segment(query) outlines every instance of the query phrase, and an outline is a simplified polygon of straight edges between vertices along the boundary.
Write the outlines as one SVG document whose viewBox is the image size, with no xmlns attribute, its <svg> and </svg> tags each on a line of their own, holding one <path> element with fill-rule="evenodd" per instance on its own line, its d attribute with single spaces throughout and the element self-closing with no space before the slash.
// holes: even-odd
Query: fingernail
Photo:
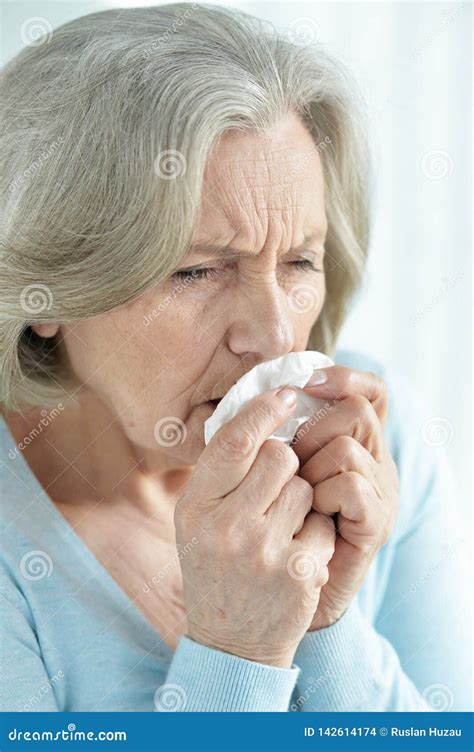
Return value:
<svg viewBox="0 0 474 752">
<path fill-rule="evenodd" d="M 327 372 L 321 369 L 317 369 L 312 375 L 308 381 L 305 386 L 313 386 L 321 384 L 327 381 L 328 377 Z"/>
<path fill-rule="evenodd" d="M 296 394 L 294 390 L 290 388 L 284 388 L 276 392 L 276 396 L 283 401 L 289 406 L 295 405 L 296 401 Z"/>
</svg>

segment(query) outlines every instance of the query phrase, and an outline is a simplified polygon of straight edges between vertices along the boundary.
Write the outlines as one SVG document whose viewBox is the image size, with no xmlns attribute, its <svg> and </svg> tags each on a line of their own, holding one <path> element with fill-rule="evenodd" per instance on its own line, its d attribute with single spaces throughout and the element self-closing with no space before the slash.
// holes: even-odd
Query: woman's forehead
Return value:
<svg viewBox="0 0 474 752">
<path fill-rule="evenodd" d="M 323 171 L 319 161 L 319 156 L 316 152 L 312 162 L 302 154 L 298 163 L 295 158 L 297 154 L 293 152 L 292 159 L 283 162 L 262 164 L 258 162 L 239 165 L 234 164 L 233 172 L 219 171 L 203 187 L 198 225 L 192 245 L 233 245 L 242 250 L 249 244 L 262 243 L 269 232 L 289 234 L 285 242 L 289 246 L 301 244 L 306 236 L 317 235 L 323 240 L 327 230 Z"/>
<path fill-rule="evenodd" d="M 317 169 L 321 164 L 317 146 L 312 137 L 298 117 L 290 115 L 276 127 L 262 134 L 232 130 L 224 134 L 212 152 L 205 169 L 205 185 L 212 185 L 221 178 L 230 176 L 234 179 L 242 178 L 252 182 L 252 180 L 261 182 L 283 172 L 289 172 L 295 182 L 307 172 Z"/>
</svg>

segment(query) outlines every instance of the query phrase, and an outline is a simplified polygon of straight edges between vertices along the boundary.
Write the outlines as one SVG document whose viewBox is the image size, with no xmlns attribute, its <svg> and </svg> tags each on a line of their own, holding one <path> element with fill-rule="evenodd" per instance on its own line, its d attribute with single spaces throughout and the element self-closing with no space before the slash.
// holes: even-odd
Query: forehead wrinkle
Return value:
<svg viewBox="0 0 474 752">
<path fill-rule="evenodd" d="M 227 260 L 235 260 L 241 258 L 256 256 L 256 254 L 244 251 L 228 246 L 224 246 L 216 244 L 193 244 L 190 249 L 189 256 L 198 256 L 223 258 Z M 324 229 L 320 228 L 305 237 L 304 241 L 299 246 L 292 246 L 284 255 L 300 252 L 306 249 L 311 244 L 318 241 L 323 241 L 325 237 Z"/>
<path fill-rule="evenodd" d="M 287 247 L 292 235 L 295 240 L 303 236 L 303 232 L 290 232 L 290 228 L 298 227 L 300 218 L 309 220 L 311 213 L 313 221 L 309 226 L 303 221 L 300 226 L 304 230 L 319 229 L 319 236 L 306 237 L 303 243 L 281 254 L 297 253 L 310 242 L 324 242 L 327 220 L 324 209 L 324 183 L 318 152 L 309 133 L 303 150 L 301 138 L 286 137 L 281 140 L 278 130 L 275 137 L 249 141 L 246 134 L 233 134 L 234 144 L 228 143 L 232 148 L 219 149 L 206 166 L 200 226 L 208 242 L 190 243 L 188 253 L 191 257 L 222 258 L 228 261 L 245 257 L 256 258 L 270 246 Z M 277 229 L 283 222 L 290 237 L 277 239 Z M 222 226 L 221 217 L 229 228 L 229 233 Z M 319 207 L 315 216 L 314 203 Z M 282 213 L 290 216 L 283 219 Z"/>
<path fill-rule="evenodd" d="M 243 179 L 248 187 L 255 187 L 266 186 L 274 180 L 276 171 L 280 173 L 280 181 L 285 182 L 302 182 L 307 174 L 311 174 L 314 168 L 312 164 L 313 160 L 318 160 L 318 152 L 313 143 L 302 152 L 297 143 L 293 144 L 289 142 L 280 148 L 270 144 L 270 149 L 247 150 L 244 157 L 240 154 L 234 157 L 227 154 L 219 160 L 208 164 L 205 173 L 205 182 L 211 190 L 217 185 L 221 186 L 222 181 Z"/>
<path fill-rule="evenodd" d="M 247 231 L 253 235 L 258 229 L 262 239 L 267 235 L 270 216 L 279 212 L 290 213 L 308 212 L 313 202 L 324 205 L 324 183 L 309 171 L 297 171 L 275 175 L 273 179 L 268 175 L 259 175 L 254 170 L 237 181 L 223 180 L 210 182 L 207 187 L 207 191 L 203 197 L 203 206 L 202 219 L 210 219 L 217 214 L 223 217 L 236 234 L 242 231 L 243 227 L 248 225 Z M 326 214 L 318 210 L 318 216 L 313 219 L 325 226 Z"/>
<path fill-rule="evenodd" d="M 255 202 L 255 197 L 247 196 L 247 200 L 252 200 L 252 205 L 250 209 L 237 202 L 226 212 L 221 212 L 226 221 L 224 227 L 221 222 L 215 222 L 213 215 L 206 213 L 201 219 L 196 230 L 200 229 L 188 246 L 188 252 L 219 253 L 221 249 L 229 249 L 233 247 L 238 252 L 246 253 L 246 248 L 264 246 L 269 234 L 274 235 L 277 226 L 285 226 L 288 230 L 293 224 L 300 225 L 301 230 L 294 233 L 294 239 L 301 237 L 303 243 L 326 240 L 328 228 L 328 219 L 326 214 L 324 197 L 320 195 L 307 200 L 279 202 L 274 206 L 272 201 L 265 204 Z"/>
</svg>

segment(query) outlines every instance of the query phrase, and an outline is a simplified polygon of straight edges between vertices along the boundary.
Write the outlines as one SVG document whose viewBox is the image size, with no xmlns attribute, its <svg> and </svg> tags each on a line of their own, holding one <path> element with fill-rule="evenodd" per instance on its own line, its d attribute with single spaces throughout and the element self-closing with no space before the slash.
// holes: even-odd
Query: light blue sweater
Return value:
<svg viewBox="0 0 474 752">
<path fill-rule="evenodd" d="M 442 451 L 429 436 L 431 414 L 396 374 L 386 374 L 378 363 L 354 352 L 339 351 L 336 362 L 381 374 L 389 385 L 391 413 L 385 433 L 399 470 L 401 507 L 393 534 L 375 559 L 356 599 L 337 623 L 325 629 L 304 635 L 291 668 L 285 669 L 260 664 L 210 648 L 183 637 L 173 652 L 127 595 L 77 535 L 44 492 L 16 446 L 4 420 L 0 418 L 0 525 L 3 533 L 0 561 L 0 645 L 2 664 L 0 675 L 0 710 L 5 711 L 350 711 L 471 710 L 470 614 L 466 607 L 469 586 L 464 562 L 467 546 L 455 521 L 456 491 Z"/>
</svg>

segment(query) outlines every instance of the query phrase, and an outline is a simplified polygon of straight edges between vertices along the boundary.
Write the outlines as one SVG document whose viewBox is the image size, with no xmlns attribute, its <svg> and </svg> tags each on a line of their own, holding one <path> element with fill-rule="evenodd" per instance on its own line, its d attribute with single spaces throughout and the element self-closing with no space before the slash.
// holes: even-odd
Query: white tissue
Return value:
<svg viewBox="0 0 474 752">
<path fill-rule="evenodd" d="M 289 444 L 300 426 L 325 405 L 326 401 L 309 395 L 301 389 L 307 382 L 315 369 L 333 366 L 333 362 L 328 356 L 316 351 L 293 352 L 258 365 L 241 377 L 222 399 L 211 416 L 204 422 L 204 438 L 206 446 L 216 431 L 229 420 L 235 416 L 246 402 L 261 393 L 285 385 L 297 387 L 297 405 L 293 410 L 290 419 L 268 438 L 274 438 Z"/>
</svg>

